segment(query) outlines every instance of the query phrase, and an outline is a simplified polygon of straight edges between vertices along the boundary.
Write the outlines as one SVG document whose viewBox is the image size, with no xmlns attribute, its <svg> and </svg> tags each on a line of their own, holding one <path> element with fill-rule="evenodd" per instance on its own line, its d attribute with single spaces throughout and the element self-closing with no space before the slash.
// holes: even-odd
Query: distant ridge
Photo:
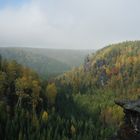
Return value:
<svg viewBox="0 0 140 140">
<path fill-rule="evenodd" d="M 40 48 L 36 48 L 12 47 L 0 47 L 0 54 L 1 54 L 3 58 L 14 60 L 24 65 L 34 69 L 36 71 L 44 78 L 57 75 L 69 70 L 73 67 L 75 67 L 79 66 L 83 63 L 84 59 L 88 54 L 91 51 L 87 50 L 72 50 L 52 49 Z"/>
</svg>

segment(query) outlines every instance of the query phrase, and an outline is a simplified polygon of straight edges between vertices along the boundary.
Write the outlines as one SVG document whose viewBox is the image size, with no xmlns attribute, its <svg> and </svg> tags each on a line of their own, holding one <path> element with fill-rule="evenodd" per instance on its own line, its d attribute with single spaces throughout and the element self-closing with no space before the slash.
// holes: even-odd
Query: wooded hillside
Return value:
<svg viewBox="0 0 140 140">
<path fill-rule="evenodd" d="M 0 57 L 0 138 L 3 140 L 69 140 L 107 140 L 113 135 L 122 123 L 122 119 L 124 115 L 122 109 L 114 103 L 114 99 L 121 99 L 125 98 L 134 99 L 139 98 L 140 92 L 140 41 L 136 41 L 132 42 L 126 42 L 110 45 L 87 57 L 85 59 L 83 66 L 79 67 L 47 81 L 42 80 L 34 71 L 14 61 L 6 60 Z"/>
</svg>

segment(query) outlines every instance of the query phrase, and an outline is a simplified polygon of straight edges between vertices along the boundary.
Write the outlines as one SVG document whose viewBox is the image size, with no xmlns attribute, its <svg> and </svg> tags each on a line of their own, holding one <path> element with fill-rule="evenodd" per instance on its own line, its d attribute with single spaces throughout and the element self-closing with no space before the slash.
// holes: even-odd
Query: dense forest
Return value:
<svg viewBox="0 0 140 140">
<path fill-rule="evenodd" d="M 56 76 L 65 72 L 76 66 L 82 65 L 83 62 L 85 57 L 88 55 L 89 51 L 90 50 L 66 50 L 62 49 L 56 50 L 58 49 L 35 48 L 25 48 L 7 47 L 2 47 L 4 48 L 0 48 L 0 53 L 4 59 L 16 60 L 19 63 L 30 68 L 35 70 L 39 75 L 42 78 L 46 79 L 53 76 Z"/>
<path fill-rule="evenodd" d="M 114 134 L 122 122 L 123 113 L 122 109 L 114 104 L 114 100 L 124 98 L 135 99 L 139 97 L 140 91 L 140 41 L 129 42 L 126 42 L 110 45 L 85 58 L 83 66 L 78 67 L 71 70 L 60 75 L 55 78 L 51 78 L 46 81 L 39 77 L 37 73 L 30 69 L 14 61 L 7 60 L 1 57 L 0 58 L 0 138 L 3 140 L 107 140 Z"/>
<path fill-rule="evenodd" d="M 140 91 L 139 87 L 139 83 L 140 71 L 139 73 L 140 67 L 140 44 L 139 40 L 134 42 L 126 42 L 108 46 L 98 51 L 92 55 L 90 55 L 86 58 L 85 59 L 84 65 L 75 69 L 71 70 L 71 71 L 59 76 L 57 79 L 58 79 L 59 83 L 63 83 L 61 84 L 66 86 L 65 87 L 69 86 L 72 88 L 68 88 L 71 90 L 75 92 L 75 93 L 79 92 L 82 94 L 86 93 L 88 90 L 92 95 L 92 91 L 96 91 L 98 89 L 110 89 L 119 94 L 121 92 L 116 90 L 120 89 L 122 94 L 126 92 L 125 86 L 126 88 L 127 86 L 127 93 L 129 94 L 134 93 L 132 92 L 139 93 Z"/>
</svg>

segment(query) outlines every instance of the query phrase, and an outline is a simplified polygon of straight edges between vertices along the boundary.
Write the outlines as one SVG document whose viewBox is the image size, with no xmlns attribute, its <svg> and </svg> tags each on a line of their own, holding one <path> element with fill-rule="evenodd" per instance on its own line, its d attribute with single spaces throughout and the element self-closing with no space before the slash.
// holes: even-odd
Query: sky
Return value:
<svg viewBox="0 0 140 140">
<path fill-rule="evenodd" d="M 99 49 L 107 45 L 119 42 L 131 40 L 140 40 L 140 0 L 0 0 L 0 47 L 24 47 L 53 48 L 62 49 L 60 48 L 69 49 Z"/>
</svg>

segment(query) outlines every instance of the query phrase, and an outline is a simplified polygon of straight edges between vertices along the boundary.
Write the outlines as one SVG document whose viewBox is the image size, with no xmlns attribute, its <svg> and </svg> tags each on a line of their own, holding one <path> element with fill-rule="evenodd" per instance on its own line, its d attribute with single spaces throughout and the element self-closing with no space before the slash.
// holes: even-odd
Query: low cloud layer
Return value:
<svg viewBox="0 0 140 140">
<path fill-rule="evenodd" d="M 140 24 L 140 20 L 139 16 L 140 10 L 139 8 L 140 2 L 139 0 L 113 0 L 115 1 L 109 0 L 104 1 L 102 0 L 72 0 L 68 1 L 64 0 L 34 0 L 30 1 L 27 1 L 18 6 L 10 5 L 6 5 L 0 9 L 0 47 L 10 46 L 39 47 L 56 48 L 60 48 L 85 49 L 98 49 L 108 44 L 128 40 L 136 40 L 140 39 L 140 30 L 139 26 Z"/>
</svg>

